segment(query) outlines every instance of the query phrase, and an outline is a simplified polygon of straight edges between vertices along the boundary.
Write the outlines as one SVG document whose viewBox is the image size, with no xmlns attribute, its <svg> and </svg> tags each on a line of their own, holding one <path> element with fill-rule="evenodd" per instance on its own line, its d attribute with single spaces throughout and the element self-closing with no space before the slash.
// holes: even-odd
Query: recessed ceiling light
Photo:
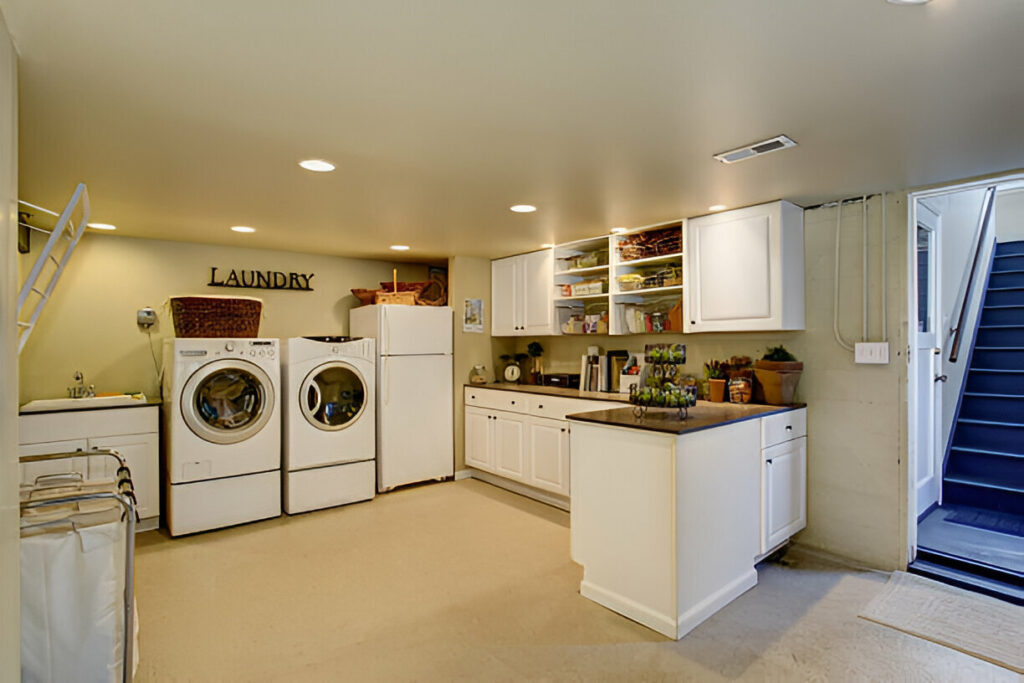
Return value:
<svg viewBox="0 0 1024 683">
<path fill-rule="evenodd" d="M 255 228 L 250 227 L 246 226 L 232 226 L 230 229 L 233 231 L 243 233 L 251 233 L 255 232 Z"/>
<path fill-rule="evenodd" d="M 708 207 L 708 210 L 714 212 L 721 211 L 727 208 L 726 205 L 720 204 L 716 204 Z"/>
<path fill-rule="evenodd" d="M 624 233 L 628 231 L 628 228 L 624 227 L 614 227 L 609 231 L 613 234 L 620 234 Z"/>
<path fill-rule="evenodd" d="M 540 245 L 541 248 L 552 248 L 556 245 L 552 243 L 545 243 Z"/>
<path fill-rule="evenodd" d="M 111 230 L 116 230 L 116 226 L 111 224 L 99 223 L 87 223 L 87 227 L 95 229 L 113 231 Z"/>
<path fill-rule="evenodd" d="M 395 245 L 391 245 L 390 248 L 391 250 L 400 251 L 407 251 L 411 248 L 407 245 L 401 245 L 397 244 Z"/>
<path fill-rule="evenodd" d="M 899 5 L 920 5 L 925 4 L 931 0 L 887 0 L 890 4 Z"/>
<path fill-rule="evenodd" d="M 317 172 L 329 172 L 335 170 L 335 165 L 327 161 L 320 159 L 311 159 L 307 160 L 299 161 L 299 165 L 306 170 Z"/>
<path fill-rule="evenodd" d="M 534 212 L 538 209 L 536 206 L 525 204 L 518 204 L 510 207 L 511 211 L 519 213 L 529 213 Z"/>
</svg>

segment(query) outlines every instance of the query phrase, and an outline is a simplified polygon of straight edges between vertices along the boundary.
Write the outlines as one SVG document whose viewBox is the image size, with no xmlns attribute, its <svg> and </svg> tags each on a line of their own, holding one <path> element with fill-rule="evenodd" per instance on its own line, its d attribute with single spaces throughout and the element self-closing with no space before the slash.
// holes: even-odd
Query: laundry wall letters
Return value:
<svg viewBox="0 0 1024 683">
<path fill-rule="evenodd" d="M 247 288 L 254 289 L 281 289 L 303 291 L 312 291 L 311 282 L 315 273 L 303 273 L 275 271 L 240 270 L 232 269 L 226 275 L 218 274 L 219 267 L 211 267 L 210 281 L 207 286 L 216 287 Z"/>
</svg>

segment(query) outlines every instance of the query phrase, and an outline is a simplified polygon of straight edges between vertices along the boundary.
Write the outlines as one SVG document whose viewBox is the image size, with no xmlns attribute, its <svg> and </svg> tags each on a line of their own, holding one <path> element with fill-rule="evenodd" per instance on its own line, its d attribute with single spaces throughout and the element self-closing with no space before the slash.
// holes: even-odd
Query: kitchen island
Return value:
<svg viewBox="0 0 1024 683">
<path fill-rule="evenodd" d="M 781 545 L 805 523 L 806 412 L 803 406 L 755 406 L 698 402 L 682 420 L 674 410 L 650 409 L 644 417 L 636 417 L 631 407 L 569 415 L 571 471 L 571 534 L 573 559 L 585 567 L 580 594 L 676 640 L 757 583 L 755 562 Z"/>
</svg>

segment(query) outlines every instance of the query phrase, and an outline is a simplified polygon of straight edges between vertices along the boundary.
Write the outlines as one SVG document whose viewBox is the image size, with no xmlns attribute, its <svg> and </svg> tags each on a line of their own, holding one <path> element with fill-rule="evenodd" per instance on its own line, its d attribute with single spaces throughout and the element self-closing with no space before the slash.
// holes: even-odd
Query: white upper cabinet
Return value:
<svg viewBox="0 0 1024 683">
<path fill-rule="evenodd" d="M 550 248 L 525 254 L 492 261 L 492 336 L 550 335 L 554 333 L 553 284 L 553 256 Z"/>
<path fill-rule="evenodd" d="M 804 276 L 803 209 L 785 201 L 771 203 L 690 219 L 685 226 L 685 254 L 686 264 L 684 289 L 687 305 L 684 317 L 684 332 L 699 332 L 795 330 L 804 329 Z"/>
<path fill-rule="evenodd" d="M 519 302 L 521 298 L 517 275 L 517 256 L 492 261 L 491 291 L 492 311 L 491 319 L 492 325 L 492 335 L 499 336 L 510 336 L 517 335 L 521 317 Z"/>
</svg>

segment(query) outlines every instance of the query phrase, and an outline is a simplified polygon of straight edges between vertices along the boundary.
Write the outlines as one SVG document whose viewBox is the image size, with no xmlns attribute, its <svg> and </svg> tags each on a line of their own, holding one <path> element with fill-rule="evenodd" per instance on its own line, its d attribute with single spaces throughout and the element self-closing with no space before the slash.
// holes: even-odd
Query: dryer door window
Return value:
<svg viewBox="0 0 1024 683">
<path fill-rule="evenodd" d="M 261 430 L 271 416 L 275 397 L 270 379 L 261 368 L 245 361 L 224 360 L 211 363 L 199 369 L 188 381 L 182 396 L 182 413 L 190 429 L 198 436 L 210 442 L 223 444 L 241 442 Z"/>
<path fill-rule="evenodd" d="M 307 420 L 317 428 L 330 431 L 341 430 L 351 425 L 360 417 L 366 406 L 367 392 L 364 379 L 357 369 L 347 363 L 336 361 L 319 366 L 307 375 L 300 390 L 299 401 L 301 409 Z"/>
</svg>

